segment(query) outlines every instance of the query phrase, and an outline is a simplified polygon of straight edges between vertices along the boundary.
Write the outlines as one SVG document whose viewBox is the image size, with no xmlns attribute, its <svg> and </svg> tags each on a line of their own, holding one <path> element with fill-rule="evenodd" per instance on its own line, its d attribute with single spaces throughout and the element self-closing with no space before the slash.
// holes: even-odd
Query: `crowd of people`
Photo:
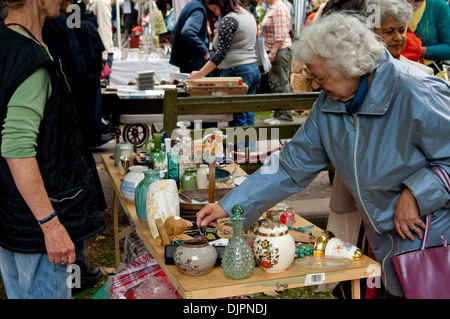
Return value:
<svg viewBox="0 0 450 319">
<path fill-rule="evenodd" d="M 298 39 L 293 37 L 292 11 L 287 0 L 264 0 L 268 7 L 263 15 L 256 16 L 250 7 L 238 0 L 190 0 L 174 19 L 170 1 L 158 1 L 158 9 L 163 12 L 171 34 L 171 62 L 192 79 L 218 74 L 224 77 L 240 76 L 248 86 L 248 94 L 292 92 L 290 81 L 292 58 L 300 61 L 312 82 L 310 89 L 321 92 L 305 123 L 281 151 L 272 155 L 262 169 L 255 173 L 216 204 L 209 204 L 197 214 L 197 225 L 216 224 L 217 219 L 229 216 L 235 203 L 243 206 L 246 227 L 250 225 L 265 211 L 288 196 L 304 189 L 325 166 L 332 162 L 336 170 L 330 207 L 335 222 L 342 214 L 352 213 L 358 226 L 364 229 L 373 255 L 382 265 L 383 284 L 388 296 L 403 297 L 401 286 L 388 257 L 395 253 L 420 247 L 427 214 L 433 214 L 429 245 L 440 244 L 440 233 L 450 234 L 450 195 L 434 169 L 450 174 L 450 86 L 444 65 L 450 61 L 450 5 L 444 0 L 311 0 L 313 15 L 307 20 Z M 84 0 L 80 2 L 53 0 L 0 0 L 0 119 L 2 123 L 0 139 L 0 269 L 8 298 L 70 298 L 66 267 L 77 264 L 85 278 L 95 280 L 99 278 L 99 267 L 89 267 L 83 253 L 83 241 L 106 228 L 101 214 L 106 205 L 91 148 L 101 144 L 101 108 L 100 79 L 106 65 L 112 67 L 114 47 L 112 39 L 114 27 L 114 9 L 104 0 Z M 258 36 L 262 37 L 272 66 L 268 74 L 261 74 L 255 46 Z M 143 32 L 148 25 L 135 23 L 131 1 L 125 1 L 123 10 L 126 32 Z M 66 7 L 76 3 L 81 13 L 81 28 L 68 28 Z M 230 126 L 255 126 L 253 112 L 235 113 Z M 273 125 L 293 122 L 292 111 L 276 111 L 266 124 Z M 277 171 L 267 171 L 274 160 L 279 163 Z M 339 222 L 329 224 L 330 229 L 338 227 Z"/>
</svg>

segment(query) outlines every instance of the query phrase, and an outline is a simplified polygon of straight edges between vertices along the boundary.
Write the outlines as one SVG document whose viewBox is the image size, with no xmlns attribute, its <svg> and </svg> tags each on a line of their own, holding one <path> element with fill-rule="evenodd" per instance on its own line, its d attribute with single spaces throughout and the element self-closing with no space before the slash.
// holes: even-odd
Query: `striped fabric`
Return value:
<svg viewBox="0 0 450 319">
<path fill-rule="evenodd" d="M 439 166 L 431 166 L 430 169 L 431 170 L 441 179 L 445 186 L 448 192 L 450 192 L 450 178 L 449 176 L 445 170 Z"/>
</svg>

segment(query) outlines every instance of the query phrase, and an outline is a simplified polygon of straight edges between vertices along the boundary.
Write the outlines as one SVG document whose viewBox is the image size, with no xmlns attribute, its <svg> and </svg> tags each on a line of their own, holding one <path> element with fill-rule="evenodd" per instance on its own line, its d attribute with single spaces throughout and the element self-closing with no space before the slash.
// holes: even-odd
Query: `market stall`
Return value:
<svg viewBox="0 0 450 319">
<path fill-rule="evenodd" d="M 350 280 L 352 284 L 352 298 L 360 298 L 360 292 L 359 279 L 364 278 L 379 276 L 380 272 L 379 264 L 375 261 L 366 256 L 351 262 L 348 266 L 333 268 L 311 268 L 303 266 L 299 263 L 293 262 L 285 271 L 277 273 L 268 273 L 260 267 L 255 267 L 251 276 L 247 279 L 237 280 L 226 278 L 220 266 L 216 266 L 207 274 L 200 277 L 184 275 L 176 265 L 166 264 L 165 249 L 160 237 L 153 238 L 148 223 L 140 220 L 137 215 L 135 205 L 125 200 L 120 191 L 120 187 L 122 176 L 110 155 L 102 155 L 102 162 L 113 187 L 114 199 L 113 210 L 116 247 L 115 245 L 117 267 L 120 263 L 119 240 L 134 229 L 142 241 L 173 284 L 182 298 L 218 298 L 255 293 L 272 290 L 281 290 L 321 283 L 327 283 Z M 310 236 L 318 237 L 322 231 L 317 227 L 311 227 L 311 223 L 296 214 L 294 228 L 311 229 Z M 130 221 L 130 227 L 119 233 L 118 214 L 118 205 L 122 206 Z M 302 232 L 289 230 L 295 240 L 299 240 L 303 238 Z"/>
</svg>

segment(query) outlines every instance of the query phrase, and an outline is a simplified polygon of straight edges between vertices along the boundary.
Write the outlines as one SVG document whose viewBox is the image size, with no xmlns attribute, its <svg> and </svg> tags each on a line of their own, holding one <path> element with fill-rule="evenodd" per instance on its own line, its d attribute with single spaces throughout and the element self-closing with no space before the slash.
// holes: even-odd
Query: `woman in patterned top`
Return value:
<svg viewBox="0 0 450 319">
<path fill-rule="evenodd" d="M 221 69 L 221 76 L 228 77 L 242 77 L 244 83 L 248 85 L 248 94 L 255 94 L 259 84 L 260 76 L 255 46 L 257 35 L 257 26 L 255 18 L 252 15 L 238 0 L 210 0 L 205 2 L 209 9 L 216 15 L 222 17 L 218 27 L 218 31 L 214 36 L 213 44 L 216 50 L 215 53 L 200 71 L 194 71 L 189 75 L 189 79 L 198 79 L 203 77 L 212 71 L 217 68 Z M 245 112 L 233 114 L 233 121 L 228 124 L 231 126 L 254 126 L 254 112 Z"/>
</svg>

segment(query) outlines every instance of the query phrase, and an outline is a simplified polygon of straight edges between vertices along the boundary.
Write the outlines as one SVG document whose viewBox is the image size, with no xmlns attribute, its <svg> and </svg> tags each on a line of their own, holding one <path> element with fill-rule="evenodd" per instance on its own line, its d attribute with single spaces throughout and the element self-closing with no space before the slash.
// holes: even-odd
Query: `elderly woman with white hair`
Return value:
<svg viewBox="0 0 450 319">
<path fill-rule="evenodd" d="M 358 14 L 363 19 L 368 19 L 367 24 L 371 30 L 379 36 L 379 41 L 383 42 L 389 52 L 394 58 L 406 63 L 410 64 L 424 71 L 430 75 L 434 75 L 433 69 L 420 63 L 408 59 L 401 54 L 407 43 L 407 27 L 412 15 L 413 7 L 409 4 L 407 0 L 367 0 L 365 9 Z M 338 172 L 336 171 L 334 177 L 330 199 L 330 211 L 327 228 L 332 231 L 335 235 L 357 245 L 358 233 L 361 223 L 353 195 L 349 190 L 342 180 Z M 408 33 L 411 37 L 415 34 Z"/>
<path fill-rule="evenodd" d="M 432 214 L 430 245 L 441 245 L 440 233 L 450 234 L 450 193 L 433 169 L 440 169 L 448 175 L 450 171 L 450 85 L 444 81 L 427 75 L 412 66 L 395 60 L 376 37 L 358 18 L 339 13 L 332 13 L 304 29 L 294 48 L 294 57 L 306 64 L 307 72 L 313 80 L 313 86 L 322 90 L 306 121 L 281 152 L 273 154 L 262 168 L 252 175 L 242 184 L 228 193 L 219 203 L 207 204 L 197 215 L 197 224 L 204 226 L 208 224 L 216 225 L 217 219 L 230 216 L 233 205 L 240 204 L 244 207 L 245 228 L 257 220 L 263 212 L 287 197 L 304 189 L 331 161 L 354 194 L 358 206 L 360 206 L 368 240 L 378 262 L 382 264 L 382 280 L 388 292 L 396 297 L 404 294 L 389 257 L 398 252 L 420 247 L 425 227 L 424 218 L 427 214 Z"/>
</svg>

